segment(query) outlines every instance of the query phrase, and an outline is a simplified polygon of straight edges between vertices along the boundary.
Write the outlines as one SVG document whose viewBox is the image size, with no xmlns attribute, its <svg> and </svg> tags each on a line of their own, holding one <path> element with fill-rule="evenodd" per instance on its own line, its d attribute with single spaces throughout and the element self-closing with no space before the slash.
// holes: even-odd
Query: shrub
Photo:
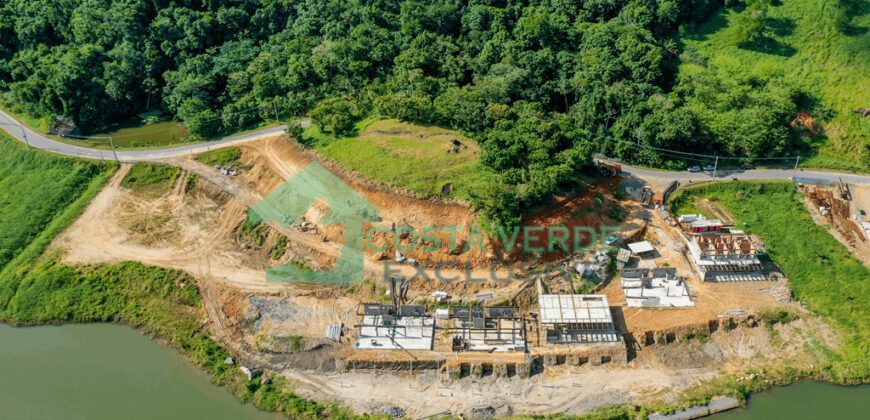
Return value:
<svg viewBox="0 0 870 420">
<path fill-rule="evenodd" d="M 792 321 L 798 319 L 798 315 L 783 309 L 772 309 L 770 310 L 766 310 L 759 312 L 759 318 L 764 322 L 769 325 L 782 324 L 787 324 Z"/>
<path fill-rule="evenodd" d="M 169 189 L 174 183 L 180 172 L 179 168 L 167 165 L 147 163 L 137 163 L 131 169 L 121 182 L 122 186 L 129 188 L 135 191 L 151 191 L 162 192 Z"/>
<path fill-rule="evenodd" d="M 241 150 L 237 147 L 228 147 L 207 152 L 196 156 L 196 160 L 197 160 L 211 166 L 218 165 L 225 167 L 229 167 L 238 166 L 241 155 Z"/>
</svg>

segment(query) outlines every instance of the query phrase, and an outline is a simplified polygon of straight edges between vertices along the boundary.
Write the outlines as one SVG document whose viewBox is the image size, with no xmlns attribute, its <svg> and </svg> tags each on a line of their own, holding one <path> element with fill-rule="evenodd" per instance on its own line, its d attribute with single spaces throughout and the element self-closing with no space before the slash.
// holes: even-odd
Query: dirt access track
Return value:
<svg viewBox="0 0 870 420">
<path fill-rule="evenodd" d="M 799 353 L 801 346 L 772 347 L 768 333 L 758 327 L 716 332 L 711 340 L 697 349 L 681 342 L 642 351 L 627 366 L 601 366 L 559 367 L 528 378 L 479 377 L 451 380 L 432 370 L 413 375 L 390 372 L 345 372 L 338 357 L 353 349 L 353 336 L 333 344 L 322 337 L 327 324 L 341 322 L 348 328 L 358 321 L 354 313 L 358 302 L 384 299 L 380 262 L 394 258 L 395 245 L 382 252 L 365 252 L 366 275 L 375 281 L 347 287 L 266 282 L 266 268 L 297 261 L 316 269 L 329 269 L 340 253 L 342 228 L 315 223 L 328 211 L 327 204 L 318 201 L 304 216 L 316 229 L 268 223 L 258 234 L 245 233 L 241 227 L 250 208 L 313 161 L 318 161 L 378 208 L 382 226 L 461 226 L 467 229 L 475 223 L 475 215 L 466 203 L 442 200 L 422 201 L 405 190 L 366 180 L 279 135 L 241 144 L 240 176 L 228 177 L 189 156 L 173 157 L 162 162 L 182 168 L 182 173 L 171 187 L 160 191 L 132 191 L 120 185 L 131 166 L 124 165 L 75 222 L 53 242 L 53 247 L 63 249 L 63 261 L 70 264 L 131 261 L 185 270 L 199 280 L 207 316 L 205 322 L 220 342 L 243 364 L 282 373 L 296 382 L 296 392 L 321 401 L 337 400 L 358 412 L 375 412 L 385 406 L 400 405 L 414 418 L 439 413 L 467 414 L 474 408 L 492 406 L 500 416 L 515 413 L 585 413 L 597 406 L 635 402 L 647 395 L 669 395 L 726 369 L 739 369 L 750 359 L 786 352 Z M 532 213 L 525 221 L 533 224 L 600 225 L 620 223 L 624 230 L 639 230 L 650 214 L 630 199 L 610 199 L 615 181 L 594 186 L 578 196 L 555 198 L 548 210 Z M 625 311 L 626 330 L 670 327 L 705 321 L 738 304 L 725 297 L 733 290 L 707 290 L 696 284 L 700 303 L 715 305 L 693 312 Z M 435 290 L 447 290 L 452 299 L 473 300 L 477 293 L 493 293 L 493 302 L 519 295 L 527 282 L 492 283 L 416 281 L 410 286 L 408 301 L 425 299 Z M 474 276 L 487 276 L 491 254 L 473 246 L 468 253 L 454 253 L 445 248 L 428 254 L 418 249 L 406 254 L 426 267 L 441 262 L 468 263 Z M 741 293 L 745 296 L 757 295 L 751 306 L 759 308 L 773 301 L 756 284 Z M 803 327 L 801 334 L 823 334 L 824 326 Z M 544 260 L 560 261 L 565 255 L 545 255 Z M 604 214 L 614 209 L 619 215 L 619 222 Z M 620 305 L 618 296 L 611 295 L 611 305 Z M 677 256 L 664 255 L 676 265 Z"/>
</svg>

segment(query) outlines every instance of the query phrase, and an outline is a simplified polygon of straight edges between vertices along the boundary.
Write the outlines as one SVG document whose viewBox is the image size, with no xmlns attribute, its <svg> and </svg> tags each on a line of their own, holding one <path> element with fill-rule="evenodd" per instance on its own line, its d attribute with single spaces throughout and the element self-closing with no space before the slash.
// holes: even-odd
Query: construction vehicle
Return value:
<svg viewBox="0 0 870 420">
<path fill-rule="evenodd" d="M 653 197 L 653 192 L 651 187 L 647 185 L 645 185 L 642 190 L 641 195 L 641 204 L 647 206 L 651 205 Z"/>
<path fill-rule="evenodd" d="M 612 163 L 600 160 L 597 160 L 596 163 L 599 173 L 604 176 L 609 177 L 613 177 L 621 174 L 622 170 L 620 164 Z"/>
</svg>

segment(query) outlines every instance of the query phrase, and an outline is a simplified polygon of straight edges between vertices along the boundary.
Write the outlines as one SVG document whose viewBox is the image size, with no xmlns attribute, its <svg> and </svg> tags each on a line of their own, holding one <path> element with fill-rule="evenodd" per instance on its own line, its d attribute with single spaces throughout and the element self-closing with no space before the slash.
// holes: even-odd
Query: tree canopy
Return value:
<svg viewBox="0 0 870 420">
<path fill-rule="evenodd" d="M 481 143 L 483 166 L 494 174 L 492 183 L 471 194 L 492 223 L 514 223 L 519 212 L 572 179 L 598 151 L 647 162 L 662 160 L 656 153 L 631 146 L 643 143 L 659 147 L 745 154 L 778 154 L 785 149 L 783 133 L 776 128 L 793 107 L 787 87 L 767 86 L 757 92 L 747 86 L 736 96 L 724 94 L 716 74 L 699 74 L 676 81 L 672 64 L 676 59 L 675 33 L 680 24 L 702 21 L 719 3 L 713 0 L 410 0 L 63 0 L 7 0 L 0 8 L 0 87 L 6 99 L 31 115 L 65 116 L 86 132 L 155 108 L 187 124 L 191 133 L 201 137 L 242 129 L 273 116 L 273 105 L 284 115 L 307 112 L 328 133 L 340 136 L 352 132 L 355 120 L 374 113 L 409 121 L 445 125 L 463 130 Z M 721 112 L 714 126 L 700 128 L 697 117 L 699 112 Z M 754 24 L 748 22 L 739 42 L 751 42 Z M 762 10 L 767 4 L 754 0 L 749 7 Z M 762 13 L 748 11 L 747 19 Z M 750 105 L 738 111 L 733 104 Z"/>
</svg>

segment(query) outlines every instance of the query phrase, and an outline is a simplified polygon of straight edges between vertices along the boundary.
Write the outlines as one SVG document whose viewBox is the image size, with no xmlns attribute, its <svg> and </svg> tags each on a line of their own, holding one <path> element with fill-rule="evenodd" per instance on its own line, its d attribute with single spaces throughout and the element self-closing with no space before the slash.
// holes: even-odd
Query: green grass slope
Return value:
<svg viewBox="0 0 870 420">
<path fill-rule="evenodd" d="M 333 138 L 322 133 L 316 125 L 309 126 L 303 134 L 303 143 L 313 146 L 323 155 L 338 162 L 346 168 L 356 171 L 371 179 L 382 181 L 392 185 L 407 188 L 424 198 L 440 195 L 444 184 L 450 183 L 452 188 L 450 196 L 468 200 L 468 188 L 482 180 L 486 174 L 479 164 L 480 149 L 476 142 L 455 131 L 434 126 L 426 126 L 389 119 L 384 120 L 368 119 L 357 124 L 358 135 L 354 137 Z M 455 139 L 462 143 L 458 153 L 447 153 L 454 147 L 451 141 Z"/>
<path fill-rule="evenodd" d="M 693 205 L 694 197 L 714 198 L 726 206 L 736 219 L 736 224 L 747 231 L 757 234 L 766 246 L 769 257 L 778 264 L 789 279 L 793 293 L 812 310 L 830 319 L 845 339 L 843 345 L 828 353 L 829 364 L 826 368 L 833 380 L 842 383 L 864 383 L 870 380 L 870 308 L 866 305 L 870 297 L 870 269 L 857 260 L 848 250 L 821 227 L 815 224 L 792 183 L 783 181 L 765 183 L 731 182 L 716 183 L 680 190 L 672 196 L 671 205 L 675 214 L 699 212 Z M 822 348 L 828 343 L 813 343 Z"/>
<path fill-rule="evenodd" d="M 788 87 L 803 93 L 797 100 L 798 110 L 807 111 L 815 117 L 815 125 L 824 127 L 818 135 L 797 139 L 801 155 L 813 154 L 814 158 L 805 162 L 809 166 L 850 168 L 854 165 L 834 161 L 870 162 L 870 120 L 855 113 L 858 108 L 870 108 L 870 2 L 863 0 L 791 0 L 772 3 L 769 8 L 763 38 L 749 46 L 734 46 L 731 41 L 740 9 L 721 9 L 708 21 L 694 29 L 682 27 L 680 41 L 684 46 L 679 72 L 682 78 L 696 78 L 701 72 L 710 71 L 716 74 L 722 90 L 736 96 L 743 89 L 756 90 Z M 702 123 L 710 123 L 716 116 L 715 104 L 705 104 L 702 98 L 688 98 L 694 112 L 700 116 Z"/>
<path fill-rule="evenodd" d="M 26 149 L 23 145 L 11 139 L 4 133 L 0 133 L 0 270 L 33 243 L 56 221 L 62 219 L 68 222 L 75 218 L 92 196 L 114 171 L 117 166 L 113 163 L 90 162 L 65 158 L 38 151 Z"/>
</svg>

